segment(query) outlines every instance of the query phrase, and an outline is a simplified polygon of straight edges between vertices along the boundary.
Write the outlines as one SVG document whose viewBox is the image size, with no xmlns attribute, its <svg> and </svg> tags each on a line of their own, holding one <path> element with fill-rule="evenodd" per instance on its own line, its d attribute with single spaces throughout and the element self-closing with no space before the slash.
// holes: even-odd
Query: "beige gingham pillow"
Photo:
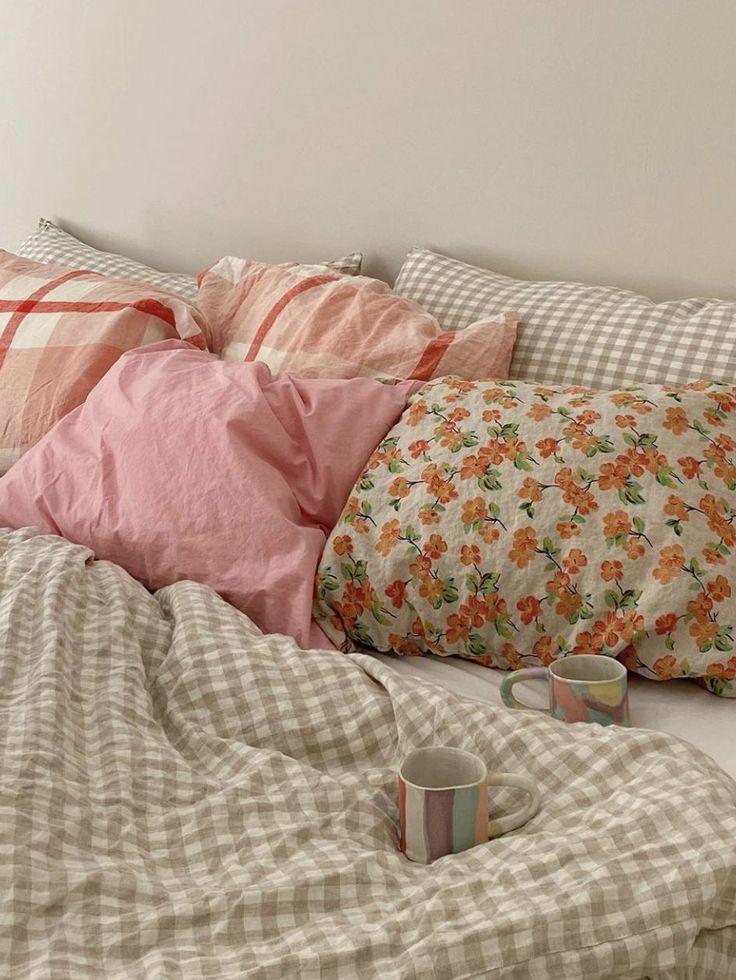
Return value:
<svg viewBox="0 0 736 980">
<path fill-rule="evenodd" d="M 37 230 L 26 239 L 16 252 L 19 256 L 41 262 L 59 264 L 72 269 L 84 269 L 100 273 L 114 279 L 124 279 L 148 283 L 158 288 L 173 292 L 192 302 L 197 296 L 197 277 L 186 274 L 162 272 L 122 255 L 101 251 L 82 242 L 49 220 L 41 218 Z M 328 267 L 343 274 L 360 275 L 363 253 L 354 252 L 327 263 Z"/>
<path fill-rule="evenodd" d="M 459 330 L 471 323 L 512 308 L 521 315 L 509 377 L 551 384 L 557 383 L 607 389 L 645 382 L 679 384 L 701 378 L 732 382 L 736 376 L 736 303 L 713 299 L 693 299 L 656 303 L 642 296 L 620 289 L 569 282 L 544 282 L 517 280 L 423 249 L 414 249 L 408 254 L 395 284 L 395 292 L 420 304 L 437 319 L 445 330 Z"/>
</svg>

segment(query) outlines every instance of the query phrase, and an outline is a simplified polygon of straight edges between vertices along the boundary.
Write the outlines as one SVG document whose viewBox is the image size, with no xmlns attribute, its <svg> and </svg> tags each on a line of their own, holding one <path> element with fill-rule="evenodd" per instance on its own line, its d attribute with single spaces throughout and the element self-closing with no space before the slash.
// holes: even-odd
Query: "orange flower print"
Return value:
<svg viewBox="0 0 736 980">
<path fill-rule="evenodd" d="M 577 548 L 573 548 L 563 560 L 562 565 L 569 574 L 574 575 L 579 573 L 588 563 L 587 558 L 583 552 Z"/>
<path fill-rule="evenodd" d="M 609 463 L 601 464 L 599 472 L 598 481 L 599 488 L 604 491 L 614 489 L 623 489 L 626 485 L 629 474 L 629 468 L 625 465 Z"/>
<path fill-rule="evenodd" d="M 569 588 L 571 581 L 570 576 L 563 571 L 557 571 L 552 578 L 546 583 L 546 587 L 549 594 L 559 597 Z"/>
<path fill-rule="evenodd" d="M 712 581 L 708 582 L 706 587 L 709 595 L 716 602 L 722 602 L 726 599 L 731 597 L 732 591 L 728 581 L 723 575 L 719 575 Z"/>
<path fill-rule="evenodd" d="M 430 447 L 430 443 L 426 440 L 422 439 L 411 442 L 408 447 L 410 455 L 414 459 L 418 458 L 429 451 Z"/>
<path fill-rule="evenodd" d="M 471 625 L 477 629 L 481 628 L 486 620 L 489 610 L 486 601 L 472 594 L 459 608 L 459 613 L 469 621 Z"/>
<path fill-rule="evenodd" d="M 448 644 L 456 644 L 467 640 L 470 632 L 470 624 L 465 618 L 457 614 L 453 613 L 448 616 L 447 621 L 447 626 L 445 638 Z"/>
<path fill-rule="evenodd" d="M 482 412 L 482 422 L 489 423 L 499 422 L 502 417 L 502 413 L 498 410 L 493 410 L 487 409 Z"/>
<path fill-rule="evenodd" d="M 645 632 L 645 621 L 643 616 L 637 612 L 629 610 L 624 613 L 620 630 L 620 635 L 624 642 L 628 644 L 633 640 L 635 635 Z"/>
<path fill-rule="evenodd" d="M 603 619 L 595 622 L 593 628 L 593 633 L 600 638 L 602 644 L 610 648 L 615 647 L 619 640 L 619 635 L 623 627 L 624 623 L 623 619 L 614 612 L 607 612 Z"/>
<path fill-rule="evenodd" d="M 420 509 L 419 515 L 419 519 L 422 524 L 426 526 L 439 524 L 441 520 L 440 512 L 431 507 Z"/>
<path fill-rule="evenodd" d="M 485 543 L 490 545 L 500 537 L 500 532 L 492 523 L 486 523 L 479 529 L 478 534 Z"/>
<path fill-rule="evenodd" d="M 554 456 L 558 452 L 559 444 L 559 440 L 552 438 L 545 438 L 536 442 L 536 447 L 539 451 L 541 457 L 544 459 Z"/>
<path fill-rule="evenodd" d="M 607 538 L 614 538 L 623 535 L 628 534 L 631 529 L 631 523 L 627 511 L 619 510 L 605 515 L 603 524 L 604 526 L 604 536 Z"/>
<path fill-rule="evenodd" d="M 678 660 L 674 655 L 668 654 L 655 661 L 652 668 L 657 677 L 661 679 L 668 679 L 676 677 L 680 675 Z"/>
<path fill-rule="evenodd" d="M 703 550 L 702 554 L 706 562 L 713 565 L 722 565 L 726 563 L 726 560 L 724 556 L 717 548 L 706 546 Z"/>
<path fill-rule="evenodd" d="M 706 619 L 713 608 L 714 602 L 713 598 L 708 593 L 698 592 L 695 597 L 687 603 L 687 610 L 691 615 L 697 619 Z"/>
<path fill-rule="evenodd" d="M 523 665 L 523 661 L 521 655 L 513 644 L 507 642 L 503 644 L 501 652 L 507 664 L 509 669 L 514 670 L 521 668 Z"/>
<path fill-rule="evenodd" d="M 568 540 L 579 535 L 580 533 L 580 525 L 574 521 L 570 520 L 571 521 L 562 521 L 557 524 L 556 527 L 558 533 L 562 539 Z"/>
<path fill-rule="evenodd" d="M 679 618 L 676 613 L 668 613 L 658 617 L 655 621 L 655 629 L 658 635 L 665 635 L 670 634 L 677 629 Z"/>
<path fill-rule="evenodd" d="M 517 610 L 521 613 L 521 619 L 524 624 L 528 625 L 537 619 L 541 612 L 541 604 L 536 597 L 529 595 L 519 600 L 516 605 Z"/>
<path fill-rule="evenodd" d="M 335 538 L 333 542 L 333 548 L 336 554 L 340 556 L 353 552 L 353 542 L 350 535 L 343 535 Z"/>
<path fill-rule="evenodd" d="M 710 677 L 715 677 L 724 680 L 733 680 L 736 676 L 736 658 L 732 658 L 728 665 L 721 663 L 713 663 L 708 665 L 706 669 L 706 675 Z"/>
<path fill-rule="evenodd" d="M 424 552 L 431 558 L 435 560 L 441 558 L 442 554 L 446 553 L 448 549 L 448 545 L 441 535 L 433 532 L 423 547 Z"/>
<path fill-rule="evenodd" d="M 463 565 L 469 566 L 480 563 L 481 558 L 481 552 L 477 545 L 463 545 L 460 552 L 461 561 Z"/>
<path fill-rule="evenodd" d="M 707 619 L 695 620 L 690 624 L 688 632 L 695 640 L 700 650 L 704 648 L 709 649 L 709 644 L 712 644 L 718 633 L 718 624 Z"/>
<path fill-rule="evenodd" d="M 423 553 L 421 554 L 415 554 L 413 559 L 409 565 L 409 571 L 411 574 L 420 578 L 428 573 L 432 567 L 432 559 L 427 555 Z"/>
<path fill-rule="evenodd" d="M 653 576 L 659 581 L 661 585 L 667 585 L 679 574 L 684 564 L 685 558 L 684 550 L 680 544 L 661 548 L 658 567 L 652 572 Z"/>
<path fill-rule="evenodd" d="M 390 633 L 388 637 L 388 643 L 390 648 L 398 654 L 404 656 L 421 656 L 423 652 L 417 644 L 406 638 L 394 633 Z"/>
<path fill-rule="evenodd" d="M 527 412 L 529 418 L 537 422 L 542 421 L 549 417 L 552 413 L 551 407 L 545 403 L 536 403 L 531 405 Z"/>
<path fill-rule="evenodd" d="M 668 498 L 667 502 L 664 506 L 664 512 L 669 516 L 681 521 L 688 521 L 688 510 L 684 501 L 676 495 L 672 494 Z"/>
<path fill-rule="evenodd" d="M 700 473 L 701 466 L 700 462 L 691 456 L 687 456 L 678 459 L 677 461 L 685 477 L 690 480 L 695 479 Z"/>
<path fill-rule="evenodd" d="M 392 606 L 397 609 L 401 608 L 407 597 L 407 591 L 405 583 L 400 580 L 396 580 L 385 589 L 385 594 L 391 601 Z"/>
<path fill-rule="evenodd" d="M 533 502 L 537 502 L 543 499 L 543 494 L 537 481 L 533 477 L 528 477 L 523 480 L 521 488 L 518 492 L 518 496 L 523 499 Z"/>
<path fill-rule="evenodd" d="M 636 421 L 635 417 L 629 414 L 621 415 L 615 415 L 615 422 L 618 427 L 622 429 L 632 429 L 636 428 Z"/>
<path fill-rule="evenodd" d="M 375 547 L 375 551 L 384 556 L 389 555 L 398 541 L 401 533 L 400 524 L 398 519 L 392 519 L 383 524 L 381 530 L 379 540 Z"/>
<path fill-rule="evenodd" d="M 575 654 L 599 654 L 603 645 L 603 637 L 599 634 L 594 634 L 589 631 L 581 631 L 575 638 L 572 652 Z"/>
<path fill-rule="evenodd" d="M 614 581 L 620 581 L 623 577 L 624 572 L 622 562 L 617 560 L 604 560 L 601 566 L 601 578 L 605 581 L 609 582 Z"/>
<path fill-rule="evenodd" d="M 419 595 L 430 603 L 433 603 L 442 597 L 444 587 L 442 581 L 427 574 L 423 579 L 419 588 Z"/>
<path fill-rule="evenodd" d="M 483 477 L 488 466 L 488 462 L 484 457 L 473 455 L 469 455 L 464 458 L 461 464 L 460 475 L 461 479 L 464 480 Z"/>
<path fill-rule="evenodd" d="M 641 557 L 646 553 L 646 549 L 643 543 L 638 538 L 628 538 L 626 542 L 623 544 L 623 548 L 627 555 L 631 560 L 635 560 Z"/>
<path fill-rule="evenodd" d="M 456 425 L 468 418 L 469 418 L 471 413 L 465 407 L 458 407 L 450 412 L 448 416 L 448 421 Z"/>
<path fill-rule="evenodd" d="M 389 488 L 389 493 L 392 497 L 402 499 L 408 497 L 410 490 L 410 485 L 407 479 L 403 476 L 399 476 L 394 479 Z"/>
<path fill-rule="evenodd" d="M 486 503 L 483 497 L 477 496 L 464 502 L 462 512 L 462 524 L 471 525 L 476 521 L 483 520 L 488 516 L 487 507 Z"/>
<path fill-rule="evenodd" d="M 571 623 L 574 617 L 579 613 L 583 603 L 583 597 L 578 593 L 566 591 L 560 595 L 559 599 L 555 607 L 555 612 Z"/>
<path fill-rule="evenodd" d="M 680 407 L 671 407 L 666 409 L 665 418 L 662 425 L 676 435 L 680 435 L 686 432 L 689 427 L 689 422 L 686 412 Z"/>
<path fill-rule="evenodd" d="M 414 427 L 420 423 L 428 413 L 428 407 L 425 401 L 419 398 L 409 409 L 406 416 L 408 425 Z"/>
<path fill-rule="evenodd" d="M 513 545 L 508 554 L 509 559 L 515 563 L 519 568 L 525 568 L 532 559 L 536 550 L 538 541 L 533 527 L 525 527 L 515 531 L 513 537 Z"/>
<path fill-rule="evenodd" d="M 553 639 L 548 636 L 542 636 L 534 644 L 532 648 L 532 652 L 536 659 L 540 661 L 542 665 L 547 666 L 555 661 L 558 649 Z"/>
</svg>

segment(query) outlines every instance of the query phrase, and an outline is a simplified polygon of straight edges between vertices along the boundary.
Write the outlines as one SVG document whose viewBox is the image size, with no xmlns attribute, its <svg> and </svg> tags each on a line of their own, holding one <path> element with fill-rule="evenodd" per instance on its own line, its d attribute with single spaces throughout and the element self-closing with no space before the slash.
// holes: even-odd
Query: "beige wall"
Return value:
<svg viewBox="0 0 736 980">
<path fill-rule="evenodd" d="M 425 244 L 514 274 L 616 282 L 662 297 L 700 293 L 736 297 L 736 3 L 729 0 L 128 0 L 0 0 L 0 243 L 12 249 L 42 215 L 56 218 L 100 246 L 118 248 L 163 266 L 195 270 L 221 253 L 313 259 L 355 248 L 366 250 L 369 271 L 391 277 L 409 245 Z"/>
</svg>

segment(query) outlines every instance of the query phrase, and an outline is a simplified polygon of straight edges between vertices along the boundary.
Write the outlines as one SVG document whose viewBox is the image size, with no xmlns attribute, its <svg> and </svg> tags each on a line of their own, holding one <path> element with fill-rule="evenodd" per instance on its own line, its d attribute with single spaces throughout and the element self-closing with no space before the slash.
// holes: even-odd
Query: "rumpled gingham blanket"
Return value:
<svg viewBox="0 0 736 980">
<path fill-rule="evenodd" d="M 14 977 L 476 978 L 543 980 L 733 977 L 736 963 L 736 785 L 701 753 L 658 734 L 562 724 L 462 700 L 392 671 L 369 656 L 300 651 L 288 638 L 263 636 L 251 622 L 200 584 L 180 583 L 151 596 L 114 564 L 93 561 L 88 549 L 24 531 L 0 533 L 0 722 L 2 742 L 0 804 L 0 975 Z M 415 746 L 443 742 L 481 753 L 491 768 L 525 772 L 537 779 L 543 791 L 543 809 L 525 829 L 427 867 L 410 864 L 397 850 L 396 776 L 398 759 Z"/>
</svg>

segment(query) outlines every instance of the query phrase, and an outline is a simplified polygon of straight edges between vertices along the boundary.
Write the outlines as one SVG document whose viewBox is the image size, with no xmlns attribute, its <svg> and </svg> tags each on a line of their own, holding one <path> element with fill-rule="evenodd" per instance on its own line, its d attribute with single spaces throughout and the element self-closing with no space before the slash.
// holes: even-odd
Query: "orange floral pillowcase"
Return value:
<svg viewBox="0 0 736 980">
<path fill-rule="evenodd" d="M 632 671 L 654 679 L 692 677 L 719 695 L 736 697 L 736 387 L 703 381 L 680 387 L 649 385 L 603 393 L 579 387 L 547 387 L 516 381 L 470 382 L 446 379 L 427 383 L 368 462 L 327 545 L 317 576 L 315 612 L 327 634 L 345 650 L 357 645 L 404 654 L 458 655 L 488 666 L 511 669 L 579 653 L 596 653 L 619 658 Z"/>
</svg>

